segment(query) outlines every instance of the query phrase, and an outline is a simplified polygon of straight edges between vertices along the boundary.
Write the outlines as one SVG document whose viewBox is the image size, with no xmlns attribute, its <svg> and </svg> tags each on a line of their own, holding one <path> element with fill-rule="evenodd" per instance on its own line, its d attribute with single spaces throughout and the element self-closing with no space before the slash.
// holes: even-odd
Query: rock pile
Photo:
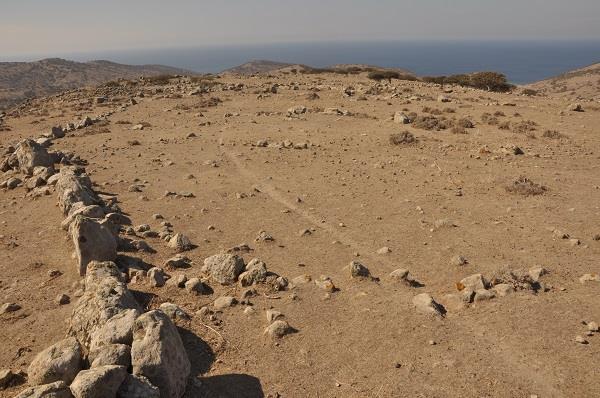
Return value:
<svg viewBox="0 0 600 398">
<path fill-rule="evenodd" d="M 144 313 L 128 289 L 122 273 L 113 262 L 92 262 L 88 265 L 85 280 L 85 291 L 73 310 L 70 321 L 68 337 L 39 353 L 28 367 L 29 382 L 33 387 L 26 389 L 16 397 L 20 398 L 45 396 L 85 398 L 92 397 L 137 397 L 170 398 L 181 397 L 185 391 L 190 370 L 190 362 L 177 329 L 167 314 L 160 310 Z"/>
</svg>

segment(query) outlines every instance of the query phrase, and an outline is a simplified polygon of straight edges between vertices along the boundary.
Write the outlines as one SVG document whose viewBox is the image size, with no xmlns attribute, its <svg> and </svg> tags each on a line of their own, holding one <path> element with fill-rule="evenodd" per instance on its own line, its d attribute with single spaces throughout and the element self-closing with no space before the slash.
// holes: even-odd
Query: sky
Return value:
<svg viewBox="0 0 600 398">
<path fill-rule="evenodd" d="M 43 55 L 135 49 L 201 46 L 326 41 L 428 40 L 497 40 L 558 39 L 567 40 L 590 39 L 600 40 L 600 0 L 301 0 L 27 0 L 3 0 L 0 15 L 0 56 L 15 58 L 27 55 Z"/>
</svg>

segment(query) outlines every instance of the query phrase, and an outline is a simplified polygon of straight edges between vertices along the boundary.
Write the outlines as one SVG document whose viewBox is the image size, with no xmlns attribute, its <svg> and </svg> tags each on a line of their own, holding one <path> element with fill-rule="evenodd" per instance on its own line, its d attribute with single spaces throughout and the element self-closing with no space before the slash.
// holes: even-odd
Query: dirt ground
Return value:
<svg viewBox="0 0 600 398">
<path fill-rule="evenodd" d="M 0 149 L 47 131 L 52 127 L 114 110 L 107 123 L 99 123 L 55 141 L 52 150 L 72 151 L 90 163 L 86 168 L 99 192 L 118 196 L 119 205 L 135 224 L 159 225 L 152 215 L 159 213 L 198 247 L 185 254 L 195 262 L 191 268 L 172 272 L 198 277 L 204 258 L 245 242 L 253 249 L 244 259 L 261 258 L 272 271 L 291 281 L 302 274 L 331 277 L 338 291 L 329 294 L 313 283 L 297 284 L 282 292 L 269 292 L 258 286 L 258 295 L 247 300 L 255 312 L 247 315 L 243 303 L 206 317 L 195 313 L 224 294 L 240 298 L 245 288 L 210 284 L 214 294 L 197 296 L 172 286 L 152 288 L 143 284 L 130 284 L 149 309 L 171 301 L 193 316 L 179 324 L 198 384 L 217 397 L 597 397 L 600 333 L 588 337 L 585 322 L 600 321 L 600 281 L 579 282 L 581 275 L 599 272 L 600 242 L 593 238 L 600 232 L 600 104 L 582 101 L 584 112 L 571 112 L 565 99 L 502 94 L 459 88 L 444 88 L 417 82 L 381 83 L 379 93 L 365 76 L 274 74 L 268 77 L 222 77 L 209 93 L 189 96 L 194 84 L 183 80 L 168 85 L 135 87 L 103 104 L 96 104 L 93 91 L 78 91 L 34 103 L 4 118 L 11 131 L 0 132 Z M 59 225 L 63 218 L 54 195 L 29 200 L 24 187 L 0 191 L 0 303 L 15 302 L 23 308 L 0 316 L 0 368 L 25 371 L 33 356 L 65 335 L 72 304 L 57 305 L 56 296 L 66 292 L 74 303 L 78 280 L 72 244 Z M 478 272 L 488 278 L 505 269 L 526 270 L 541 266 L 549 272 L 541 278 L 546 289 L 526 290 L 460 307 L 445 301 L 448 294 L 458 294 L 456 282 Z M 433 131 L 393 122 L 396 111 L 427 116 L 426 107 L 443 111 L 434 117 L 472 120 L 474 128 Z M 264 335 L 267 308 L 281 311 L 296 332 L 276 341 Z M 147 238 L 155 253 L 122 253 L 159 267 L 174 254 L 159 238 Z M 424 315 L 415 309 L 411 300 L 419 293 L 429 293 L 448 310 L 444 318 Z M 505 189 L 522 176 L 547 188 L 541 195 L 522 195 Z M 378 280 L 351 279 L 348 263 L 358 258 Z M 388 274 L 404 267 L 423 285 L 415 288 L 395 281 Z M 392 146 L 389 135 L 407 130 L 418 141 Z M 288 141 L 308 144 L 303 150 L 272 145 Z M 11 397 L 23 388 L 23 384 L 0 392 L 0 397 Z M 304 105 L 308 112 L 288 117 L 288 108 Z M 275 239 L 271 242 L 254 241 L 263 229 Z M 452 264 L 451 259 L 460 254 L 469 261 L 463 266 Z M 165 191 L 193 193 L 194 197 L 165 196 Z M 517 128 L 526 120 L 535 121 L 534 131 Z M 131 184 L 143 184 L 142 192 L 129 192 Z M 223 101 L 212 107 L 205 102 L 215 96 Z M 570 239 L 557 238 L 554 228 L 568 234 Z M 349 85 L 357 91 L 351 97 L 343 94 Z M 58 278 L 48 276 L 53 268 L 63 272 Z M 132 96 L 138 104 L 120 108 Z M 262 93 L 277 82 L 277 93 Z M 150 123 L 142 130 L 132 130 L 132 125 Z M 326 108 L 339 108 L 339 114 L 324 113 Z M 389 247 L 390 253 L 378 254 L 381 247 Z M 589 344 L 574 341 L 580 334 Z M 319 99 L 306 98 L 315 91 Z M 498 128 L 509 120 L 509 129 Z M 441 94 L 451 102 L 438 101 Z M 267 147 L 255 145 L 265 139 Z"/>
</svg>

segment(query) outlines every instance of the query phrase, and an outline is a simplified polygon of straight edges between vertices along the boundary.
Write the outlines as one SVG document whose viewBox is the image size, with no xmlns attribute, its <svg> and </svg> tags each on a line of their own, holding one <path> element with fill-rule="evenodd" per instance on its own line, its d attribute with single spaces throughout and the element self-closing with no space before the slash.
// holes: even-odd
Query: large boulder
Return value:
<svg viewBox="0 0 600 398">
<path fill-rule="evenodd" d="M 15 398 L 74 398 L 67 384 L 62 381 L 58 381 L 53 383 L 32 387 L 27 388 L 17 395 L 16 394 Z"/>
<path fill-rule="evenodd" d="M 190 370 L 190 362 L 177 329 L 168 316 L 160 310 L 154 310 L 144 314 L 137 318 L 134 327 L 134 339 L 131 352 L 132 356 L 133 373 L 148 378 L 152 384 L 159 388 L 161 398 L 179 398 L 184 394 Z"/>
<path fill-rule="evenodd" d="M 27 371 L 29 384 L 39 385 L 62 381 L 69 384 L 83 367 L 82 352 L 80 345 L 76 339 L 71 337 L 58 342 L 38 354 L 31 363 Z"/>
<path fill-rule="evenodd" d="M 53 177 L 53 181 L 47 181 L 50 184 L 55 182 L 59 206 L 65 215 L 69 215 L 71 210 L 77 203 L 80 206 L 87 206 L 97 204 L 101 204 L 101 200 L 97 196 L 92 189 L 91 181 L 82 168 L 70 167 L 61 167 L 60 173 Z"/>
<path fill-rule="evenodd" d="M 126 368 L 122 366 L 109 365 L 92 368 L 88 370 L 81 371 L 74 380 L 70 386 L 71 392 L 75 398 L 115 398 L 118 390 L 120 386 L 126 378 L 127 374 Z"/>
<path fill-rule="evenodd" d="M 18 161 L 20 171 L 26 174 L 31 174 L 34 168 L 38 166 L 49 167 L 53 165 L 53 158 L 43 146 L 30 139 L 25 139 L 18 144 L 15 151 L 15 155 Z"/>
<path fill-rule="evenodd" d="M 104 329 L 112 318 L 128 310 L 133 310 L 139 313 L 143 312 L 128 289 L 120 272 L 116 265 L 111 262 L 92 262 L 88 264 L 85 282 L 85 291 L 78 301 L 73 309 L 68 334 L 77 338 L 77 340 L 89 350 L 91 345 L 92 336 L 101 335 L 100 330 Z M 116 343 L 125 343 L 122 341 L 112 341 Z M 120 335 L 127 335 L 123 331 Z"/>
<path fill-rule="evenodd" d="M 113 261 L 117 255 L 117 242 L 111 230 L 97 221 L 97 220 L 79 215 L 77 215 L 69 227 L 75 250 L 77 260 L 77 264 L 79 275 L 84 276 L 85 274 L 87 265 L 92 261 Z"/>
<path fill-rule="evenodd" d="M 233 254 L 226 253 L 222 254 L 217 254 L 207 258 L 204 261 L 204 265 L 202 269 L 203 272 L 210 274 L 211 278 L 222 285 L 229 285 L 235 283 L 239 275 L 241 274 L 245 267 L 244 260 L 240 257 Z"/>
</svg>

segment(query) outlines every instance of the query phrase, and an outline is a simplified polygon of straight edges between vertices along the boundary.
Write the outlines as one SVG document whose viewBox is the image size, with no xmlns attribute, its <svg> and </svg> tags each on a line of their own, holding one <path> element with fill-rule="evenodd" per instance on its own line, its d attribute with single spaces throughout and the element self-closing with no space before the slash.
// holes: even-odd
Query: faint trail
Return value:
<svg viewBox="0 0 600 398">
<path fill-rule="evenodd" d="M 540 369 L 532 370 L 530 366 L 522 361 L 514 353 L 514 348 L 502 341 L 493 331 L 476 322 L 469 322 L 469 328 L 463 323 L 446 319 L 462 335 L 473 341 L 478 341 L 495 348 L 490 354 L 495 359 L 504 362 L 504 368 L 509 373 L 528 380 L 532 385 L 532 389 L 544 397 L 563 398 L 564 394 L 548 382 L 558 378 L 553 374 Z M 254 186 L 274 200 L 297 214 L 308 222 L 326 231 L 343 244 L 353 248 L 361 253 L 361 258 L 366 258 L 379 263 L 385 263 L 392 268 L 398 265 L 386 257 L 376 257 L 372 253 L 372 249 L 354 240 L 331 224 L 322 221 L 323 219 L 312 214 L 294 201 L 287 197 L 271 184 L 267 183 L 257 174 L 244 165 L 236 155 L 227 150 L 223 142 L 223 132 L 219 140 L 219 147 L 221 151 L 234 165 L 240 175 L 252 181 Z M 407 291 L 404 295 L 411 301 L 413 294 Z M 385 285 L 386 281 L 383 277 L 380 284 Z"/>
</svg>

